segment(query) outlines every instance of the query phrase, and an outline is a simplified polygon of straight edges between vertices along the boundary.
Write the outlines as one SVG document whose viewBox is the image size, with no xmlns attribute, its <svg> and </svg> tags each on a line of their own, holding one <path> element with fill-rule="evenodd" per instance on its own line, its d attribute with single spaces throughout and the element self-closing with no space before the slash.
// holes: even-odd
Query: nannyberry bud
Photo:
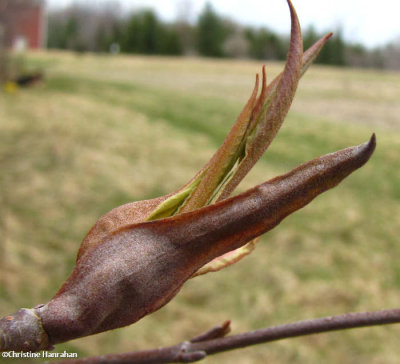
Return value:
<svg viewBox="0 0 400 364">
<path fill-rule="evenodd" d="M 295 10 L 288 0 L 292 20 L 290 49 L 284 71 L 267 86 L 265 68 L 263 68 L 261 94 L 257 96 L 259 83 L 258 74 L 252 95 L 222 145 L 211 159 L 195 177 L 176 192 L 155 199 L 131 203 L 115 208 L 98 220 L 82 242 L 73 272 L 51 301 L 31 309 L 22 309 L 0 320 L 0 350 L 33 351 L 48 349 L 54 344 L 132 324 L 144 316 L 157 310 L 171 300 L 189 278 L 225 267 L 239 260 L 253 248 L 257 238 L 280 223 L 285 217 L 304 206 L 321 193 L 335 186 L 369 159 L 375 147 L 375 136 L 367 143 L 317 158 L 296 168 L 287 174 L 273 179 L 233 198 L 227 198 L 261 156 L 276 135 L 291 105 L 299 80 L 331 35 L 324 37 L 303 54 L 301 31 Z"/>
</svg>

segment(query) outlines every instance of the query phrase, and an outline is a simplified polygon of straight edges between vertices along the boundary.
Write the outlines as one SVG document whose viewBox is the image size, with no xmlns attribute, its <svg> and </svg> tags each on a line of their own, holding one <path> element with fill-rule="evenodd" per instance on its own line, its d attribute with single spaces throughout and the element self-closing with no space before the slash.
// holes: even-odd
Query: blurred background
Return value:
<svg viewBox="0 0 400 364">
<path fill-rule="evenodd" d="M 185 56 L 190 55 L 199 56 L 272 60 L 285 60 L 288 38 L 288 23 L 286 5 L 284 1 L 261 2 L 257 0 L 250 0 L 243 4 L 239 1 L 216 0 L 212 1 L 174 0 L 165 1 L 157 0 L 92 0 L 88 1 L 68 0 L 48 0 L 47 4 L 39 0 L 2 0 L 3 23 L 7 30 L 4 40 L 8 47 L 19 50 L 26 48 L 33 49 L 41 48 L 70 50 L 80 52 L 151 54 Z M 329 3 L 322 9 L 317 0 L 306 0 L 297 5 L 297 11 L 302 20 L 305 48 L 324 34 L 333 31 L 336 36 L 326 45 L 317 63 L 345 66 L 399 69 L 400 31 L 396 21 L 396 12 L 390 0 L 385 0 L 377 4 L 366 4 L 357 0 Z"/>
<path fill-rule="evenodd" d="M 99 217 L 120 204 L 164 195 L 183 185 L 212 155 L 226 135 L 252 90 L 255 75 L 266 63 L 269 82 L 282 70 L 288 47 L 290 19 L 285 1 L 161 1 L 68 1 L 0 0 L 0 316 L 50 300 L 72 269 L 81 240 Z M 300 83 L 292 108 L 282 129 L 267 152 L 237 191 L 242 191 L 320 155 L 366 141 L 376 131 L 378 147 L 370 162 L 335 188 L 289 218 L 261 239 L 256 252 L 228 269 L 190 280 L 169 305 L 129 327 L 56 346 L 58 351 L 78 352 L 81 357 L 172 345 L 231 318 L 235 333 L 304 319 L 347 312 L 399 307 L 400 298 L 399 237 L 400 225 L 400 73 L 400 31 L 393 2 L 381 0 L 377 5 L 354 0 L 325 3 L 310 0 L 294 2 L 303 28 L 305 49 L 326 32 L 335 33 Z M 211 357 L 207 363 L 360 363 L 399 363 L 398 326 L 389 326 L 318 335 L 268 344 Z"/>
</svg>

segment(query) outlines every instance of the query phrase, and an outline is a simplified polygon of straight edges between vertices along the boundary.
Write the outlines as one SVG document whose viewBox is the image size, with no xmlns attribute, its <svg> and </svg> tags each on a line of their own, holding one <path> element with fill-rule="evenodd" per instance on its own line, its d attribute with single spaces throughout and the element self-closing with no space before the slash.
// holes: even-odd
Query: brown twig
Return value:
<svg viewBox="0 0 400 364">
<path fill-rule="evenodd" d="M 226 336 L 231 330 L 230 326 L 231 322 L 232 321 L 228 320 L 221 325 L 219 325 L 195 337 L 190 340 L 191 343 L 208 341 L 209 340 L 218 338 Z"/>
<path fill-rule="evenodd" d="M 356 313 L 349 313 L 340 315 L 308 320 L 261 329 L 231 336 L 223 337 L 229 327 L 229 320 L 222 325 L 208 331 L 204 334 L 198 336 L 196 340 L 186 341 L 173 346 L 136 352 L 132 352 L 120 354 L 112 354 L 90 358 L 58 362 L 58 364 L 147 364 L 172 363 L 183 363 L 199 361 L 210 355 L 254 345 L 264 343 L 285 339 L 340 330 L 389 324 L 400 323 L 400 309 L 390 309 L 377 311 Z M 207 339 L 209 334 L 217 332 L 219 337 L 215 338 Z"/>
</svg>

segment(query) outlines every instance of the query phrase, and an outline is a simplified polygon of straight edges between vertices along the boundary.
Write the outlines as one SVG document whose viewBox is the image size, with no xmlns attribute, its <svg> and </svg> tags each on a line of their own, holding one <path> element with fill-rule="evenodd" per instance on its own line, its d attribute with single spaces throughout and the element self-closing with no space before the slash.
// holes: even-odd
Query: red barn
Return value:
<svg viewBox="0 0 400 364">
<path fill-rule="evenodd" d="M 44 0 L 0 0 L 0 22 L 3 23 L 6 47 L 12 49 L 36 49 L 45 47 L 46 37 L 46 26 L 44 6 Z"/>
</svg>

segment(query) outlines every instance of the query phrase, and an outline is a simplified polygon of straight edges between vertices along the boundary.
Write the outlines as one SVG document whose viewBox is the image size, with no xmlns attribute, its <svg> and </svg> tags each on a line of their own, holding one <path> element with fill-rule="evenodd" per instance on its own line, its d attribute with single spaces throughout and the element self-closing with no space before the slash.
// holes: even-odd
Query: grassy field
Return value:
<svg viewBox="0 0 400 364">
<path fill-rule="evenodd" d="M 42 86 L 0 96 L 0 260 L 0 316 L 22 307 L 31 307 L 49 300 L 71 271 L 80 241 L 98 218 L 115 206 L 134 200 L 154 197 L 170 192 L 184 183 L 207 161 L 223 139 L 251 91 L 255 73 L 260 71 L 261 63 L 241 61 L 78 55 L 66 53 L 39 53 L 28 56 L 29 64 L 46 70 L 46 81 Z M 366 141 L 374 131 L 377 135 L 378 147 L 371 161 L 337 188 L 318 198 L 309 206 L 286 219 L 280 226 L 263 237 L 254 254 L 226 270 L 190 280 L 174 300 L 161 310 L 129 327 L 60 345 L 56 349 L 77 352 L 82 356 L 143 349 L 172 344 L 191 337 L 227 319 L 232 319 L 234 333 L 297 320 L 347 312 L 400 307 L 400 74 L 313 66 L 302 80 L 294 104 L 282 129 L 266 154 L 242 184 L 240 190 L 251 187 L 317 156 Z M 204 363 L 396 363 L 400 362 L 399 325 L 326 334 L 273 343 L 211 357 Z M 282 64 L 267 64 L 269 80 L 282 68 Z"/>
</svg>

